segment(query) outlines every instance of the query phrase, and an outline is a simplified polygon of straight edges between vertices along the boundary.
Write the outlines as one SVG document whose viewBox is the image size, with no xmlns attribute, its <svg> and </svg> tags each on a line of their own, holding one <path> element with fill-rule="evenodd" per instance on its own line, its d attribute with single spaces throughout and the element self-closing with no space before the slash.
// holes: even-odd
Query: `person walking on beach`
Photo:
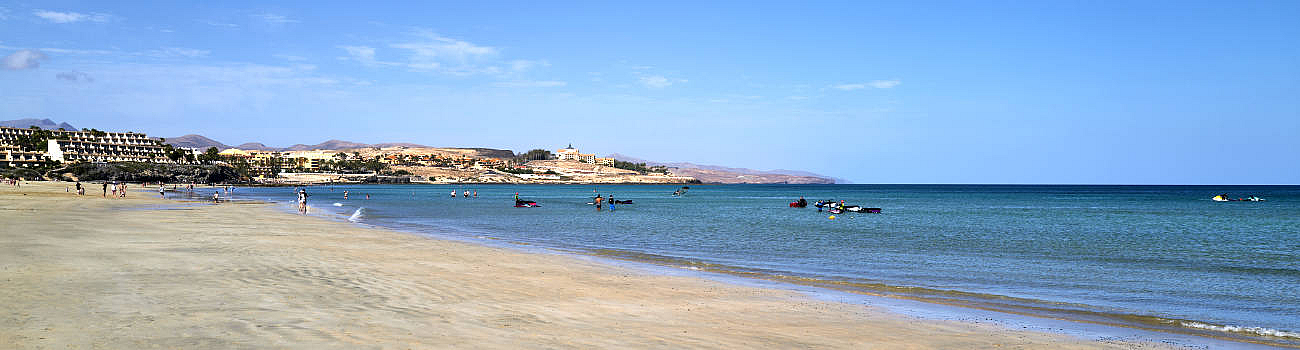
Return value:
<svg viewBox="0 0 1300 350">
<path fill-rule="evenodd" d="M 160 198 L 165 199 L 165 185 L 160 185 L 160 186 L 158 189 L 158 193 L 160 194 Z"/>
<path fill-rule="evenodd" d="M 214 191 L 213 195 L 212 196 L 214 203 L 220 203 L 220 191 Z"/>
<path fill-rule="evenodd" d="M 297 196 L 297 199 L 300 212 L 305 215 L 307 211 L 307 207 L 306 200 L 308 196 L 307 192 L 303 189 L 299 189 Z"/>
<path fill-rule="evenodd" d="M 103 184 L 103 195 L 101 195 L 105 198 L 107 198 L 108 190 L 108 184 L 109 183 L 105 182 Z"/>
</svg>

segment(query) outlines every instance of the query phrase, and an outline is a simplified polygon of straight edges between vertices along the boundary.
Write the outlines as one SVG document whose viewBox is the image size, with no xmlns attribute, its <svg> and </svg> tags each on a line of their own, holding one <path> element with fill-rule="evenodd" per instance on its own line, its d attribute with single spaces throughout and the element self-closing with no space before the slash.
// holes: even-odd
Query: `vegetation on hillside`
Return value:
<svg viewBox="0 0 1300 350">
<path fill-rule="evenodd" d="M 550 160 L 555 158 L 551 152 L 543 149 L 534 149 L 514 157 L 523 162 L 534 160 Z"/>
<path fill-rule="evenodd" d="M 645 173 L 657 173 L 668 174 L 668 169 L 664 166 L 650 166 L 648 167 L 646 163 L 637 163 L 615 160 L 614 165 L 615 168 L 630 170 Z"/>
</svg>

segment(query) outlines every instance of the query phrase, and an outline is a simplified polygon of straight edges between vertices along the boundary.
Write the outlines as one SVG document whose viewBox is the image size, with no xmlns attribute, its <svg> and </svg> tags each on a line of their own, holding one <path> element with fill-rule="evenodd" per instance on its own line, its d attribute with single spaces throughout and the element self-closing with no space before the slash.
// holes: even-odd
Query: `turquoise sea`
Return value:
<svg viewBox="0 0 1300 350">
<path fill-rule="evenodd" d="M 1084 186 L 1062 185 L 692 185 L 684 196 L 673 196 L 676 185 L 358 185 L 307 187 L 311 212 L 417 233 L 540 246 L 561 251 L 874 295 L 881 295 L 1020 314 L 1291 346 L 1300 345 L 1300 186 Z M 801 196 L 813 202 L 827 198 L 884 210 L 879 214 L 842 213 L 833 218 L 815 208 L 790 208 L 787 204 Z M 293 203 L 294 188 L 238 188 L 238 197 Z M 586 204 L 597 193 L 634 203 L 600 210 Z M 1223 192 L 1234 198 L 1257 194 L 1267 202 L 1213 202 L 1209 198 Z M 542 206 L 534 208 L 514 208 L 512 197 L 515 193 Z M 478 198 L 449 197 L 450 191 L 477 191 Z"/>
</svg>

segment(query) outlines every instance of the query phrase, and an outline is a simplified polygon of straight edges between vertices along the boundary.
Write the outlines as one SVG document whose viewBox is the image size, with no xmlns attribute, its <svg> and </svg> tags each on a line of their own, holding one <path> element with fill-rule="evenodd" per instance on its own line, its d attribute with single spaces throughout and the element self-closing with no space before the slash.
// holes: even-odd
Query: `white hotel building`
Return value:
<svg viewBox="0 0 1300 350">
<path fill-rule="evenodd" d="M 123 133 L 78 131 L 46 130 L 53 135 L 48 141 L 44 152 L 36 151 L 23 151 L 17 142 L 20 137 L 34 134 L 39 130 L 15 128 L 0 127 L 0 151 L 3 156 L 0 160 L 0 165 L 15 166 L 26 166 L 37 165 L 46 160 L 51 160 L 65 163 L 80 162 L 169 162 L 163 149 L 163 144 L 160 140 L 148 137 L 144 134 L 129 132 Z"/>
</svg>

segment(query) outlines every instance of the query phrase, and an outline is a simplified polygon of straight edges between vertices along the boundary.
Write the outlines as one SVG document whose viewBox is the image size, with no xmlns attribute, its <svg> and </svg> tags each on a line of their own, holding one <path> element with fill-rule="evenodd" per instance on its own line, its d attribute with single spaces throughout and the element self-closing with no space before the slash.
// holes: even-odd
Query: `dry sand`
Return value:
<svg viewBox="0 0 1300 350">
<path fill-rule="evenodd" d="M 0 348 L 32 349 L 159 348 L 511 348 L 853 348 L 904 349 L 1037 348 L 1051 349 L 1150 348 L 1159 344 L 1097 342 L 1055 334 L 1015 331 L 988 324 L 915 319 L 866 306 L 817 301 L 795 292 L 737 286 L 698 278 L 667 276 L 560 255 L 529 253 L 373 229 L 275 210 L 264 204 L 189 204 L 159 200 L 145 193 L 132 193 L 127 200 L 100 198 L 97 184 L 82 198 L 64 192 L 65 183 L 27 183 L 22 187 L 0 186 Z"/>
</svg>

